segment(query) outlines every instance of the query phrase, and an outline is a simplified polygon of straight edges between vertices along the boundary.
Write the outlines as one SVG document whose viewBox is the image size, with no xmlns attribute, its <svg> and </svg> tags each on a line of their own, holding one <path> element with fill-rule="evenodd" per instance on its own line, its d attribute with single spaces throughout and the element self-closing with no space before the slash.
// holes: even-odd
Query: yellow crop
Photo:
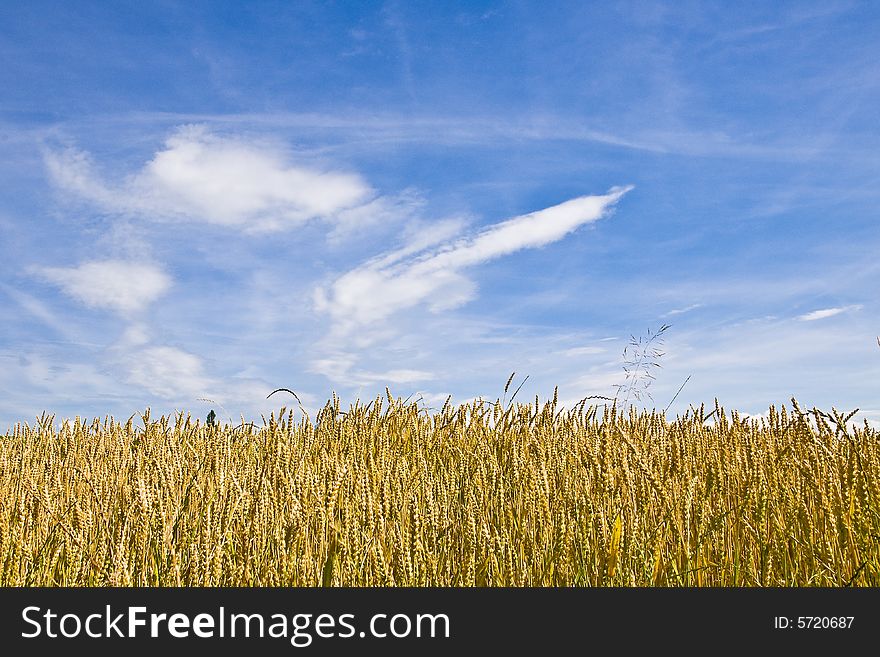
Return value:
<svg viewBox="0 0 880 657">
<path fill-rule="evenodd" d="M 283 411 L 257 426 L 206 425 L 182 415 L 133 422 L 66 420 L 58 429 L 46 414 L 32 426 L 19 424 L 0 440 L 0 585 L 324 586 L 571 586 L 835 586 L 880 584 L 880 436 L 876 430 L 829 424 L 827 414 L 770 408 L 769 419 L 747 420 L 716 406 L 708 421 L 702 407 L 672 421 L 657 413 L 579 407 L 565 412 L 555 402 L 511 405 L 476 402 L 435 412 L 388 397 L 341 412 L 335 395 L 313 421 Z"/>
</svg>

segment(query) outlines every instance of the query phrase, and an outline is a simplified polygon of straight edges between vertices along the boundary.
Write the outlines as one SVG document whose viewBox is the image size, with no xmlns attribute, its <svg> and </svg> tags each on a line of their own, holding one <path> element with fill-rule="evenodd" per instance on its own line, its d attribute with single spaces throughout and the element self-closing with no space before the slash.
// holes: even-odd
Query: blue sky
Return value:
<svg viewBox="0 0 880 657">
<path fill-rule="evenodd" d="M 346 403 L 390 390 L 435 405 L 497 396 L 514 370 L 524 399 L 558 394 L 569 405 L 587 395 L 611 395 L 624 380 L 622 352 L 629 338 L 671 323 L 646 406 L 664 408 L 689 376 L 670 414 L 705 401 L 756 415 L 795 396 L 805 405 L 862 411 L 859 417 L 880 426 L 880 228 L 877 209 L 880 198 L 880 9 L 876 3 L 571 2 L 345 3 L 230 2 L 64 3 L 29 2 L 0 5 L 0 249 L 6 272 L 0 283 L 0 423 L 3 429 L 47 411 L 59 417 L 126 417 L 145 410 L 254 418 L 289 401 L 267 393 L 280 386 L 292 388 L 312 411 L 336 391 Z"/>
</svg>

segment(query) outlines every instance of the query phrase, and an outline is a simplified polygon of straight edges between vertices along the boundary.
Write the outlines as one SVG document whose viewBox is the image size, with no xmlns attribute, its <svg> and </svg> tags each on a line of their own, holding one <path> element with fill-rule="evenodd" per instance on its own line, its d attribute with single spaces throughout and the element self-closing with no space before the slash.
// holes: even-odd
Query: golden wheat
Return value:
<svg viewBox="0 0 880 657">
<path fill-rule="evenodd" d="M 671 421 L 660 413 L 592 407 L 563 412 L 555 402 L 512 405 L 473 403 L 433 414 L 389 394 L 364 406 L 358 402 L 343 414 L 335 394 L 312 424 L 282 409 L 262 425 L 206 426 L 187 415 L 151 419 L 147 410 L 141 427 L 111 419 L 66 421 L 56 429 L 52 415 L 15 427 L 0 440 L 0 586 L 52 586 L 438 586 L 835 586 L 880 584 L 880 434 L 869 427 L 845 429 L 842 414 L 771 407 L 768 419 L 748 420 L 715 405 L 710 425 L 703 407 Z"/>
</svg>

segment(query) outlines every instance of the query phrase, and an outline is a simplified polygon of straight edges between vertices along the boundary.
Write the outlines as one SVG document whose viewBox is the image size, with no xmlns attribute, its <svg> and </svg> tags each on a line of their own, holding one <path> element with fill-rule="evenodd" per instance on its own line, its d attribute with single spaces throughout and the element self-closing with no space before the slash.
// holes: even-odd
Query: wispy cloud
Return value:
<svg viewBox="0 0 880 657">
<path fill-rule="evenodd" d="M 799 27 L 804 23 L 831 16 L 844 12 L 852 8 L 853 2 L 831 2 L 812 7 L 797 8 L 783 12 L 776 21 L 751 25 L 731 30 L 720 31 L 705 47 L 717 47 L 719 43 L 748 39 L 757 36 L 761 36 L 774 32 Z"/>
<path fill-rule="evenodd" d="M 683 314 L 702 307 L 703 304 L 699 303 L 696 303 L 683 308 L 671 310 L 660 316 L 663 318 Z"/>
<path fill-rule="evenodd" d="M 562 389 L 566 391 L 578 391 L 581 397 L 590 395 L 613 396 L 617 386 L 625 382 L 625 376 L 617 363 L 609 363 L 592 367 L 585 373 L 563 382 Z M 577 400 L 573 397 L 566 400 L 570 408 Z"/>
<path fill-rule="evenodd" d="M 0 378 L 4 383 L 4 389 L 9 390 L 11 398 L 19 397 L 18 401 L 28 405 L 34 403 L 21 393 L 22 389 L 39 390 L 51 393 L 55 400 L 80 400 L 111 397 L 117 382 L 109 375 L 93 364 L 82 362 L 71 362 L 59 363 L 54 359 L 38 353 L 21 353 L 16 364 L 6 367 Z"/>
<path fill-rule="evenodd" d="M 108 182 L 101 176 L 90 155 L 73 149 L 46 152 L 45 161 L 53 181 L 61 188 L 110 212 L 135 214 L 152 219 L 195 221 L 262 231 L 293 227 L 315 218 L 330 218 L 341 212 L 374 200 L 375 193 L 358 174 L 290 163 L 288 156 L 277 147 L 238 137 L 223 137 L 213 134 L 203 126 L 185 126 L 176 131 L 140 171 L 118 182 Z"/>
<path fill-rule="evenodd" d="M 326 239 L 329 246 L 336 246 L 342 243 L 352 243 L 376 233 L 391 228 L 402 230 L 406 232 L 419 226 L 422 221 L 418 216 L 426 203 L 414 189 L 407 189 L 397 194 L 380 196 L 362 204 L 340 210 L 332 216 L 333 227 L 327 234 Z M 441 222 L 432 222 L 432 231 L 442 227 Z"/>
<path fill-rule="evenodd" d="M 91 308 L 109 309 L 124 314 L 130 314 L 141 310 L 165 293 L 172 284 L 171 277 L 154 264 L 116 260 L 86 262 L 74 267 L 42 267 L 34 270 L 37 275 L 60 288 L 67 295 Z"/>
<path fill-rule="evenodd" d="M 332 381 L 343 383 L 347 386 L 365 386 L 373 384 L 384 385 L 403 385 L 436 379 L 436 374 L 428 371 L 409 368 L 401 368 L 379 371 L 371 371 L 355 367 L 359 358 L 353 353 L 346 353 L 337 351 L 312 360 L 307 371 L 322 375 Z"/>
<path fill-rule="evenodd" d="M 589 347 L 580 347 L 563 350 L 562 355 L 569 357 L 574 357 L 586 355 L 593 355 L 605 353 L 606 349 L 599 347 L 587 346 Z"/>
<path fill-rule="evenodd" d="M 606 145 L 622 149 L 652 153 L 685 155 L 695 157 L 723 157 L 777 161 L 797 161 L 814 156 L 822 150 L 820 137 L 788 136 L 780 134 L 773 140 L 755 141 L 752 136 L 684 126 L 668 128 L 621 124 L 619 120 L 599 119 L 586 123 L 581 115 L 572 120 L 564 115 L 548 112 L 500 118 L 496 115 L 463 115 L 452 117 L 442 115 L 382 112 L 362 113 L 313 113 L 309 112 L 217 114 L 139 112 L 129 115 L 129 120 L 149 122 L 197 122 L 203 125 L 235 129 L 239 126 L 258 126 L 264 129 L 291 130 L 326 138 L 321 150 L 398 147 L 402 144 L 436 144 L 463 146 L 508 142 L 512 139 L 536 142 L 549 140 Z M 328 134 L 343 138 L 343 145 L 332 146 Z"/>
<path fill-rule="evenodd" d="M 332 352 L 324 355 L 323 357 L 314 359 L 310 362 L 308 371 L 313 373 L 322 375 L 332 381 L 346 381 L 350 371 L 357 361 L 356 357 L 352 354 L 341 352 Z"/>
<path fill-rule="evenodd" d="M 119 339 L 104 352 L 106 368 L 117 378 L 117 387 L 131 397 L 143 399 L 148 392 L 148 398 L 176 403 L 188 407 L 201 398 L 211 398 L 228 407 L 248 408 L 253 412 L 264 400 L 270 386 L 258 372 L 236 371 L 219 376 L 215 364 L 211 364 L 197 351 L 189 347 L 156 343 L 148 327 L 139 321 L 129 324 Z M 301 399 L 313 399 L 306 393 L 301 393 Z"/>
<path fill-rule="evenodd" d="M 402 81 L 411 100 L 415 100 L 415 92 L 416 86 L 412 68 L 413 53 L 410 45 L 406 26 L 401 12 L 396 2 L 392 2 L 384 4 L 383 11 L 385 18 L 385 23 L 391 30 L 397 44 L 402 71 Z"/>
<path fill-rule="evenodd" d="M 613 189 L 607 195 L 579 197 L 543 210 L 512 218 L 494 225 L 475 235 L 429 250 L 418 251 L 411 247 L 378 257 L 342 275 L 328 287 L 319 287 L 314 291 L 315 310 L 330 315 L 337 330 L 346 333 L 358 327 L 386 319 L 395 312 L 427 302 L 431 311 L 437 312 L 457 307 L 474 298 L 477 286 L 462 274 L 462 270 L 524 249 L 540 247 L 556 241 L 585 224 L 599 220 L 631 187 Z"/>
<path fill-rule="evenodd" d="M 394 384 L 400 385 L 432 380 L 436 377 L 433 373 L 421 370 L 409 369 L 404 368 L 376 372 L 358 371 L 350 372 L 351 382 L 355 385 L 379 384 L 383 385 Z"/>
<path fill-rule="evenodd" d="M 814 321 L 827 318 L 850 311 L 860 310 L 863 306 L 859 304 L 822 309 L 814 311 L 798 316 L 797 319 L 801 321 Z"/>
<path fill-rule="evenodd" d="M 184 397 L 194 398 L 208 390 L 211 382 L 204 373 L 201 358 L 177 348 L 166 346 L 154 346 L 132 352 L 128 364 L 128 381 L 142 387 L 154 394 L 165 398 Z"/>
<path fill-rule="evenodd" d="M 19 307 L 62 336 L 68 339 L 72 339 L 72 335 L 67 324 L 52 312 L 47 305 L 38 299 L 26 293 L 16 289 L 8 285 L 0 283 L 0 289 L 16 303 Z"/>
</svg>

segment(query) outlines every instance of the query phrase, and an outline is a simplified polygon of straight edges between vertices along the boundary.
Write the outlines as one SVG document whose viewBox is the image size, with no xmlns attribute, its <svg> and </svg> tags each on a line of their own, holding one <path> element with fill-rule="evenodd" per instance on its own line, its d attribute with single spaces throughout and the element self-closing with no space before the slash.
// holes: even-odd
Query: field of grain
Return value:
<svg viewBox="0 0 880 657">
<path fill-rule="evenodd" d="M 343 409 L 335 396 L 314 419 L 283 409 L 257 424 L 209 426 L 188 416 L 83 422 L 77 418 L 59 425 L 47 414 L 32 425 L 20 424 L 0 439 L 0 581 L 1 585 L 176 586 L 573 586 L 880 586 L 880 433 L 868 427 L 846 429 L 843 416 L 792 408 L 770 409 L 769 420 L 746 420 L 721 408 L 695 408 L 683 417 L 668 419 L 661 414 L 581 406 L 565 411 L 552 402 L 528 404 L 474 403 L 431 410 L 389 396 Z"/>
</svg>

